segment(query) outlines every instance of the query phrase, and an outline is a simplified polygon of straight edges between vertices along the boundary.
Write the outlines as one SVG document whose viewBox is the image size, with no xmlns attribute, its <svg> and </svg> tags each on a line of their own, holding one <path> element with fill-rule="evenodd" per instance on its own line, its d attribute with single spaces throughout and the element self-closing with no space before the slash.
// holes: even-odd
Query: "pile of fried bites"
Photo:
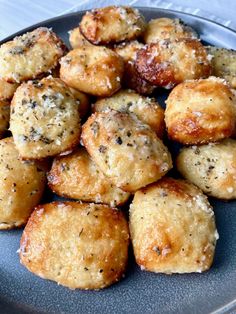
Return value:
<svg viewBox="0 0 236 314">
<path fill-rule="evenodd" d="M 110 6 L 88 12 L 83 16 L 79 26 L 69 33 L 72 50 L 68 50 L 60 38 L 50 29 L 43 27 L 38 28 L 1 45 L 0 50 L 0 200 L 0 229 L 9 229 L 26 225 L 21 240 L 19 253 L 21 263 L 29 270 L 37 275 L 73 289 L 100 289 L 120 280 L 125 272 L 128 260 L 129 237 L 132 243 L 136 261 L 141 269 L 158 273 L 184 273 L 205 271 L 211 266 L 218 237 L 213 210 L 205 194 L 221 199 L 230 200 L 236 198 L 236 140 L 232 139 L 236 134 L 236 52 L 229 49 L 203 46 L 195 31 L 178 19 L 158 18 L 147 23 L 138 10 L 131 7 Z M 184 145 L 174 162 L 178 171 L 186 180 L 172 178 L 166 175 L 173 166 L 171 154 L 168 149 L 169 141 L 162 142 L 163 136 Z M 67 197 L 71 201 L 59 201 L 39 205 L 46 185 L 59 196 Z M 162 88 L 172 89 L 166 101 L 166 110 L 162 109 L 155 99 L 148 97 Z M 122 211 L 122 205 L 129 203 L 129 225 Z M 5 138 L 9 123 L 12 136 Z"/>
</svg>

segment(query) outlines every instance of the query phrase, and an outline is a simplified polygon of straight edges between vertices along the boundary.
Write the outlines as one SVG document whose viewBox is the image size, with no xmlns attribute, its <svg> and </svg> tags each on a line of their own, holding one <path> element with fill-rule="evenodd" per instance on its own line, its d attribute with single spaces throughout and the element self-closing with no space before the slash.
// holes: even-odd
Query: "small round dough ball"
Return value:
<svg viewBox="0 0 236 314">
<path fill-rule="evenodd" d="M 69 89 L 72 94 L 76 100 L 79 106 L 79 113 L 81 118 L 84 118 L 88 113 L 91 107 L 90 105 L 90 101 L 88 95 L 85 94 L 73 88 L 69 87 Z"/>
<path fill-rule="evenodd" d="M 228 85 L 221 79 L 213 77 L 206 79 L 185 82 L 175 87 L 170 94 L 166 102 L 167 106 L 165 112 L 165 120 L 169 137 L 174 140 L 187 145 L 192 144 L 202 144 L 217 141 L 232 135 L 235 125 L 235 119 L 233 95 Z"/>
<path fill-rule="evenodd" d="M 138 94 L 131 90 L 122 90 L 110 97 L 98 100 L 94 105 L 94 111 L 100 112 L 105 111 L 111 109 L 121 112 L 132 113 L 136 115 L 139 119 L 141 121 L 149 125 L 156 133 L 159 138 L 163 137 L 165 127 L 164 118 L 164 111 L 154 98 L 145 97 Z"/>
<path fill-rule="evenodd" d="M 106 7 L 89 11 L 83 16 L 80 25 L 80 30 L 87 40 L 94 44 L 107 44 L 130 40 L 135 39 L 141 35 L 144 31 L 146 26 L 145 19 L 137 9 L 131 7 L 125 6 L 109 6 Z"/>
<path fill-rule="evenodd" d="M 128 199 L 130 195 L 129 193 L 125 192 L 111 184 L 110 180 L 104 175 L 92 160 L 84 148 L 80 148 L 68 155 L 54 159 L 51 170 L 48 175 L 48 183 L 50 188 L 57 194 L 64 197 L 81 200 L 87 202 L 102 203 L 109 204 L 113 207 L 124 204 Z"/>
<path fill-rule="evenodd" d="M 80 121 L 78 105 L 75 99 L 69 89 L 63 81 L 52 77 L 48 77 L 38 81 L 30 81 L 21 85 L 17 90 L 14 95 L 11 105 L 10 128 L 17 148 L 22 158 L 27 159 L 39 159 L 55 155 L 70 150 L 79 144 L 80 138 Z"/>
<path fill-rule="evenodd" d="M 72 48 L 73 49 L 75 49 L 79 47 L 87 45 L 87 46 L 91 46 L 92 45 L 82 34 L 80 30 L 80 28 L 79 26 L 73 29 L 69 32 L 69 41 Z"/>
<path fill-rule="evenodd" d="M 4 101 L 0 100 L 0 139 L 2 138 L 7 130 L 9 125 L 10 113 L 10 103 L 8 101 Z"/>
<path fill-rule="evenodd" d="M 80 47 L 69 52 L 66 56 L 61 59 L 60 78 L 70 86 L 83 92 L 97 96 L 105 97 L 111 95 L 120 89 L 124 68 L 124 62 L 120 56 L 111 50 L 105 47 L 99 47 L 90 45 L 92 46 L 86 46 Z"/>
<path fill-rule="evenodd" d="M 3 79 L 0 78 L 0 101 L 11 100 L 18 86 L 18 84 L 14 83 L 9 83 Z"/>
<path fill-rule="evenodd" d="M 173 41 L 168 40 L 162 40 L 158 42 L 147 45 L 142 49 L 137 52 L 137 56 L 135 64 L 138 72 L 142 78 L 155 85 L 167 88 L 167 89 L 171 88 L 175 85 L 187 80 L 203 78 L 208 77 L 211 73 L 211 65 L 205 48 L 198 39 L 181 39 Z"/>
<path fill-rule="evenodd" d="M 67 49 L 65 45 L 57 35 L 49 29 L 45 27 L 39 27 L 33 31 L 17 37 L 12 40 L 1 45 L 0 50 L 0 77 L 9 82 L 14 82 L 19 83 L 26 80 L 35 78 L 42 74 L 47 72 L 54 68 L 58 63 L 59 60 L 64 54 Z"/>
<path fill-rule="evenodd" d="M 236 50 L 229 49 L 223 48 L 219 48 L 211 46 L 205 47 L 212 58 L 211 62 L 212 68 L 212 74 L 218 77 L 224 78 L 231 86 L 231 87 L 236 89 Z"/>
<path fill-rule="evenodd" d="M 126 269 L 128 257 L 129 232 L 127 223 L 122 212 L 114 208 L 111 208 L 105 205 L 85 204 L 74 202 L 54 202 L 52 203 L 38 206 L 31 216 L 23 233 L 20 246 L 20 261 L 28 270 L 43 278 L 55 281 L 59 284 L 74 289 L 102 289 L 120 280 Z"/>
<path fill-rule="evenodd" d="M 156 19 L 152 19 L 147 25 L 147 27 L 144 34 L 143 35 L 144 42 L 148 44 L 157 42 L 160 40 L 169 39 L 174 40 L 182 38 L 196 38 L 197 36 L 196 32 L 189 26 L 185 25 L 183 21 L 179 19 L 163 18 L 158 18 Z"/>
<path fill-rule="evenodd" d="M 168 150 L 150 127 L 142 122 L 133 114 L 122 113 L 113 110 L 106 112 L 97 112 L 91 116 L 83 126 L 82 131 L 82 141 L 93 160 L 105 175 L 110 178 L 111 182 L 125 191 L 134 192 L 140 188 L 158 180 L 172 167 L 172 163 L 171 156 Z"/>
<path fill-rule="evenodd" d="M 122 57 L 125 61 L 125 62 L 134 61 L 136 60 L 137 51 L 144 47 L 144 44 L 136 40 L 132 40 L 134 41 L 119 43 L 121 44 L 115 45 L 115 46 L 113 50 Z"/>
<path fill-rule="evenodd" d="M 122 85 L 128 88 L 132 89 L 136 91 L 140 94 L 146 95 L 150 95 L 154 90 L 157 86 L 152 85 L 142 78 L 140 76 L 135 66 L 135 62 L 137 53 L 140 49 L 144 47 L 144 44 L 141 43 L 136 40 L 134 41 L 121 43 L 114 48 L 114 51 L 122 57 L 124 61 L 124 64 L 125 68 L 122 83 Z"/>
<path fill-rule="evenodd" d="M 130 231 L 136 262 L 140 265 L 141 269 L 158 273 L 182 273 L 201 272 L 209 269 L 213 260 L 216 242 L 218 235 L 215 224 L 214 213 L 205 195 L 196 187 L 186 181 L 169 178 L 164 178 L 157 182 L 136 192 L 132 203 L 130 206 Z"/>
<path fill-rule="evenodd" d="M 187 179 L 203 190 L 207 194 L 214 197 L 227 200 L 236 199 L 236 140 L 230 139 L 226 139 L 218 143 L 212 143 L 200 146 L 192 146 L 187 148 L 183 148 L 177 158 L 177 168 L 183 177 Z"/>
<path fill-rule="evenodd" d="M 35 162 L 23 161 L 20 159 L 12 138 L 7 138 L 0 140 L 0 187 L 1 185 L 0 194 L 0 229 L 10 229 L 15 227 L 19 227 L 26 223 L 29 216 L 34 207 L 40 202 L 46 182 L 46 174 L 43 167 Z"/>
</svg>

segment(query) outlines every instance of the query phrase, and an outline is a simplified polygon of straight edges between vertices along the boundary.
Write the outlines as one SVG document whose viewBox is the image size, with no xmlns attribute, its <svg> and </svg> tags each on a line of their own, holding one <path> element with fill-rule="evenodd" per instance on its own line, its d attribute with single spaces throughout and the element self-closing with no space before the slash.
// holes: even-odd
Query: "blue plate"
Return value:
<svg viewBox="0 0 236 314">
<path fill-rule="evenodd" d="M 212 313 L 236 313 L 236 202 L 225 202 L 209 199 L 215 210 L 217 226 L 220 236 L 216 250 L 216 254 L 213 266 L 209 271 L 201 274 L 171 275 L 157 274 L 141 271 L 135 262 L 131 251 L 126 277 L 120 282 L 108 288 L 98 292 L 77 290 L 72 291 L 55 283 L 41 279 L 30 273 L 20 264 L 17 252 L 22 230 L 0 231 L 0 313 L 115 313 L 182 313 L 193 313 L 197 314 Z M 202 40 L 206 43 L 223 47 L 236 49 L 236 32 L 206 19 L 174 11 L 151 8 L 139 8 L 147 19 L 162 17 L 180 18 L 195 29 L 200 35 Z M 68 45 L 68 31 L 77 26 L 84 12 L 78 12 L 55 18 L 33 26 L 5 39 L 2 43 L 11 39 L 16 35 L 20 35 L 39 26 L 51 27 Z M 156 96 L 162 104 L 167 95 L 165 91 L 157 91 Z M 43 201 L 47 202 L 53 199 L 53 195 L 48 192 Z M 170 150 L 175 151 L 174 145 Z"/>
</svg>

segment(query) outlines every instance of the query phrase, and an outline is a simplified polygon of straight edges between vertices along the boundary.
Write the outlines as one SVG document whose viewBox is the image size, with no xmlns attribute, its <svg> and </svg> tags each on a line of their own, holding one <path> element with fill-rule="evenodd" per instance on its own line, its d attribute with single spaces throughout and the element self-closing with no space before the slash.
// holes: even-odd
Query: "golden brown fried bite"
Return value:
<svg viewBox="0 0 236 314">
<path fill-rule="evenodd" d="M 160 40 L 169 39 L 174 40 L 182 38 L 196 38 L 197 36 L 196 32 L 189 26 L 185 25 L 183 21 L 179 19 L 163 18 L 159 18 L 155 19 L 152 19 L 147 25 L 147 27 L 143 35 L 144 42 L 148 44 L 157 42 Z"/>
<path fill-rule="evenodd" d="M 22 235 L 20 247 L 20 261 L 28 270 L 43 278 L 55 281 L 59 284 L 74 289 L 102 289 L 120 280 L 125 271 L 128 258 L 129 233 L 127 223 L 121 211 L 104 205 L 86 204 L 74 202 L 54 202 L 52 203 L 38 206 L 32 214 Z"/>
<path fill-rule="evenodd" d="M 111 184 L 110 180 L 104 175 L 92 160 L 84 148 L 80 148 L 66 156 L 55 158 L 51 170 L 48 175 L 48 183 L 50 188 L 58 195 L 88 202 L 101 203 L 109 204 L 114 207 L 125 203 L 128 199 L 130 195 L 129 193 L 125 192 Z"/>
<path fill-rule="evenodd" d="M 9 83 L 3 79 L 0 78 L 0 101 L 11 100 L 14 94 L 14 93 L 18 86 L 18 84 L 14 83 Z"/>
<path fill-rule="evenodd" d="M 224 78 L 233 88 L 236 88 L 236 51 L 231 49 L 213 47 L 211 46 L 206 47 L 206 48 L 208 52 L 212 57 L 211 63 L 212 67 L 212 74 L 218 77 Z"/>
<path fill-rule="evenodd" d="M 64 54 L 67 49 L 66 47 L 59 37 L 51 30 L 45 27 L 39 27 L 33 31 L 18 37 L 15 37 L 12 41 L 2 44 L 0 48 L 0 77 L 9 82 L 14 82 L 18 83 L 29 79 L 33 79 L 44 73 L 48 72 L 56 66 L 59 60 Z"/>
<path fill-rule="evenodd" d="M 129 42 L 125 42 L 115 46 L 114 51 L 122 57 L 124 61 L 124 68 L 125 66 L 124 73 L 122 83 L 122 85 L 128 88 L 130 88 L 136 91 L 141 94 L 145 95 L 149 95 L 153 92 L 156 87 L 148 82 L 139 76 L 141 75 L 136 71 L 135 63 L 136 57 L 138 50 L 144 47 L 144 44 L 141 43 L 136 40 Z"/>
<path fill-rule="evenodd" d="M 69 41 L 72 48 L 73 49 L 75 49 L 82 46 L 86 45 L 90 46 L 92 45 L 81 33 L 79 25 L 78 27 L 77 27 L 73 29 L 69 32 Z"/>
<path fill-rule="evenodd" d="M 108 110 L 113 109 L 120 112 L 131 113 L 135 114 L 139 119 L 141 121 L 149 125 L 156 133 L 159 138 L 162 138 L 165 127 L 164 118 L 164 111 L 154 98 L 145 97 L 138 94 L 131 90 L 121 90 L 109 98 L 99 99 L 94 105 L 94 111 L 100 112 Z"/>
<path fill-rule="evenodd" d="M 124 64 L 121 57 L 113 51 L 105 47 L 99 47 L 90 45 L 92 46 L 83 46 L 69 52 L 66 56 L 61 59 L 60 78 L 70 86 L 83 92 L 97 96 L 105 97 L 111 95 L 120 89 L 124 68 Z"/>
<path fill-rule="evenodd" d="M 182 273 L 201 272 L 210 268 L 213 260 L 216 242 L 218 235 L 215 224 L 214 213 L 205 195 L 196 187 L 186 181 L 169 178 L 164 178 L 159 181 L 151 185 L 136 192 L 132 203 L 130 206 L 130 231 L 136 262 L 140 265 L 141 269 L 158 273 Z"/>
<path fill-rule="evenodd" d="M 221 199 L 236 199 L 236 140 L 231 139 L 227 139 L 217 143 L 212 143 L 200 146 L 194 146 L 183 148 L 177 158 L 177 169 L 183 176 L 185 178 L 199 187 L 208 195 Z"/>
<path fill-rule="evenodd" d="M 89 111 L 91 106 L 90 105 L 90 101 L 88 95 L 77 90 L 73 88 L 69 87 L 69 89 L 72 94 L 76 100 L 77 103 L 79 107 L 79 113 L 81 118 L 84 118 L 87 114 Z"/>
<path fill-rule="evenodd" d="M 205 79 L 185 82 L 176 86 L 170 94 L 166 102 L 167 106 L 165 112 L 165 120 L 169 137 L 174 140 L 187 145 L 192 144 L 199 144 L 217 141 L 232 135 L 235 127 L 235 119 L 233 95 L 229 87 L 224 80 L 215 77 L 212 77 Z"/>
<path fill-rule="evenodd" d="M 21 157 L 25 159 L 41 159 L 49 156 L 53 156 L 71 149 L 75 147 L 80 142 L 80 119 L 79 115 L 78 104 L 69 89 L 64 82 L 59 79 L 48 77 L 38 81 L 30 81 L 21 85 L 15 93 L 11 105 L 10 127 L 16 146 L 19 151 Z"/>
<path fill-rule="evenodd" d="M 104 8 L 94 9 L 87 12 L 82 18 L 80 25 L 80 30 L 87 40 L 94 44 L 104 44 L 115 43 L 135 39 L 141 35 L 144 32 L 146 25 L 144 18 L 138 10 L 134 8 L 126 6 L 109 6 Z"/>
<path fill-rule="evenodd" d="M 46 182 L 46 177 L 44 169 L 40 164 L 34 162 L 24 161 L 21 160 L 12 138 L 6 138 L 1 140 L 0 141 L 0 196 L 0 229 L 10 229 L 15 227 L 19 227 L 26 223 L 29 216 L 34 207 L 39 204 Z"/>
<path fill-rule="evenodd" d="M 3 137 L 8 128 L 10 115 L 10 103 L 7 101 L 0 100 L 0 140 Z"/>
<path fill-rule="evenodd" d="M 119 43 L 121 44 L 115 45 L 115 46 L 113 50 L 122 57 L 122 58 L 126 61 L 124 62 L 135 61 L 136 57 L 137 51 L 144 47 L 144 44 L 136 40 L 132 40 L 134 41 Z"/>
<path fill-rule="evenodd" d="M 123 189 L 124 191 L 133 192 L 140 188 L 158 180 L 172 167 L 172 163 L 170 154 L 160 139 L 156 135 L 154 131 L 147 125 L 143 123 L 133 114 L 122 113 L 112 110 L 112 111 L 96 113 L 91 116 L 83 126 L 82 131 L 82 140 L 87 150 L 96 164 L 106 176 L 108 176 L 113 184 Z"/>
<path fill-rule="evenodd" d="M 156 43 L 152 43 L 139 50 L 137 54 L 136 62 L 135 62 L 137 70 L 142 78 L 155 85 L 167 88 L 171 88 L 175 85 L 187 80 L 203 78 L 208 77 L 211 73 L 211 65 L 205 48 L 198 39 L 181 39 L 173 41 L 168 40 L 161 40 Z"/>
</svg>

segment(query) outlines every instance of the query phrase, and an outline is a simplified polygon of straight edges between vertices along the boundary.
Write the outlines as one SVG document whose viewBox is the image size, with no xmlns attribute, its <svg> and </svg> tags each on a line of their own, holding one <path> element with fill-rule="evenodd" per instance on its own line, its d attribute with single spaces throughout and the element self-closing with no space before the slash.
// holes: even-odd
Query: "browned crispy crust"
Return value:
<svg viewBox="0 0 236 314">
<path fill-rule="evenodd" d="M 196 79 L 209 76 L 211 72 L 211 67 L 204 47 L 197 39 L 180 39 L 174 41 L 166 40 L 158 41 L 160 42 L 150 44 L 141 49 L 137 52 L 137 56 L 135 64 L 138 72 L 142 78 L 155 85 L 167 88 L 170 88 L 177 84 L 190 79 Z"/>
<path fill-rule="evenodd" d="M 143 95 L 149 95 L 153 92 L 156 87 L 148 82 L 142 78 L 136 69 L 135 64 L 136 57 L 137 53 L 138 50 L 144 47 L 144 44 L 141 43 L 136 40 L 128 42 L 126 42 L 120 43 L 122 44 L 117 45 L 113 48 L 115 52 L 119 54 L 124 60 L 124 76 L 123 74 L 122 84 L 124 87 L 132 89 Z"/>
<path fill-rule="evenodd" d="M 57 194 L 61 196 L 73 199 L 78 199 L 82 201 L 89 202 L 110 204 L 112 206 L 120 206 L 128 200 L 130 194 L 125 192 L 113 185 L 110 181 L 100 170 L 92 160 L 84 148 L 77 148 L 75 151 L 68 155 L 55 158 L 51 169 L 47 176 L 50 189 Z"/>
<path fill-rule="evenodd" d="M 18 84 L 14 83 L 10 83 L 6 81 L 5 80 L 0 78 L 0 101 L 11 100 L 18 86 Z"/>
<path fill-rule="evenodd" d="M 169 137 L 172 139 L 185 144 L 200 144 L 217 141 L 232 135 L 235 126 L 234 111 L 233 96 L 228 86 L 220 79 L 212 77 L 205 79 L 185 82 L 176 86 L 170 94 L 166 102 L 165 120 Z"/>
<path fill-rule="evenodd" d="M 214 255 L 216 241 L 218 237 L 215 224 L 214 214 L 206 196 L 198 188 L 184 180 L 178 180 L 166 177 L 151 185 L 136 192 L 132 203 L 130 207 L 130 229 L 136 262 L 140 265 L 142 269 L 159 273 L 178 273 L 201 272 L 209 269 L 212 263 Z M 201 225 L 201 232 L 199 232 L 199 225 Z"/>
<path fill-rule="evenodd" d="M 9 125 L 10 113 L 10 102 L 5 100 L 0 100 L 0 140 L 3 137 L 7 130 Z"/>
<path fill-rule="evenodd" d="M 73 29 L 69 32 L 69 38 L 70 44 L 73 50 L 81 46 L 88 45 L 92 45 L 82 34 L 80 30 L 80 28 L 79 26 Z"/>
<path fill-rule="evenodd" d="M 125 67 L 124 74 L 122 82 L 125 87 L 135 90 L 137 92 L 142 95 L 151 95 L 154 91 L 156 87 L 142 78 L 138 72 L 133 62 L 129 62 L 131 63 L 125 63 Z"/>
<path fill-rule="evenodd" d="M 38 206 L 32 214 L 26 226 L 21 239 L 20 246 L 20 259 L 22 264 L 30 271 L 43 278 L 55 281 L 59 284 L 66 286 L 72 289 L 78 288 L 87 290 L 104 288 L 120 280 L 125 271 L 128 257 L 129 232 L 127 223 L 122 212 L 118 210 L 105 205 L 85 204 L 74 202 L 51 202 L 53 203 Z"/>
<path fill-rule="evenodd" d="M 118 6 L 109 6 L 104 8 L 96 9 L 87 12 L 82 18 L 80 25 L 79 25 L 81 34 L 90 42 L 95 45 L 103 45 L 122 42 L 122 41 L 135 39 L 141 35 L 144 32 L 146 25 L 144 18 L 137 9 L 131 7 L 125 6 L 116 7 Z"/>
<path fill-rule="evenodd" d="M 101 47 L 92 45 L 90 46 L 82 46 L 69 52 L 66 56 L 61 59 L 60 78 L 70 86 L 83 92 L 96 96 L 104 97 L 109 96 L 121 88 L 121 82 L 124 70 L 124 63 L 121 57 L 113 51 L 105 47 Z"/>
</svg>

